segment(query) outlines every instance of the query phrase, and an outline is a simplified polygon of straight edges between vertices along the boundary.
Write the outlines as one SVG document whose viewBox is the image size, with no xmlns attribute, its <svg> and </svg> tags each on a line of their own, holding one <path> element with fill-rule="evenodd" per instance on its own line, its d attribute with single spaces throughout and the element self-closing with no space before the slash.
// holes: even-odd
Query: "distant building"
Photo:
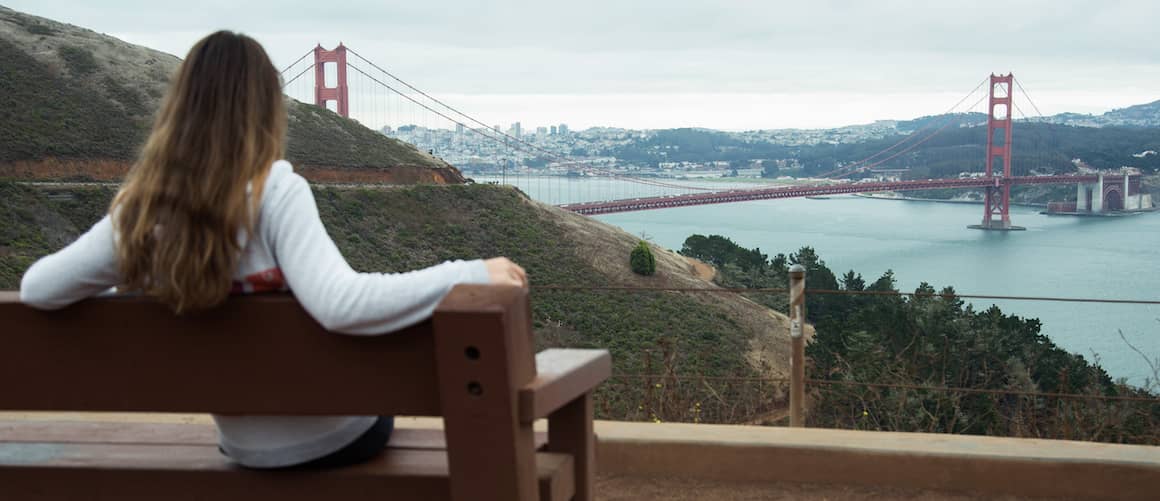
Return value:
<svg viewBox="0 0 1160 501">
<path fill-rule="evenodd" d="M 514 122 L 511 127 L 511 135 L 516 138 L 520 138 L 522 134 L 522 128 L 520 122 Z"/>
<path fill-rule="evenodd" d="M 551 126 L 550 127 L 550 135 L 554 136 L 557 135 L 558 131 L 558 130 L 557 126 L 553 125 Z"/>
<path fill-rule="evenodd" d="M 565 124 L 560 124 L 558 127 L 558 133 L 561 135 L 567 135 L 569 132 L 568 126 Z"/>
<path fill-rule="evenodd" d="M 456 126 L 456 134 L 461 135 L 464 133 L 464 129 L 465 129 L 464 125 L 461 123 L 457 123 Z"/>
<path fill-rule="evenodd" d="M 546 127 L 541 126 L 536 128 L 536 133 L 537 137 L 543 137 L 547 135 L 548 133 L 548 128 Z"/>
</svg>

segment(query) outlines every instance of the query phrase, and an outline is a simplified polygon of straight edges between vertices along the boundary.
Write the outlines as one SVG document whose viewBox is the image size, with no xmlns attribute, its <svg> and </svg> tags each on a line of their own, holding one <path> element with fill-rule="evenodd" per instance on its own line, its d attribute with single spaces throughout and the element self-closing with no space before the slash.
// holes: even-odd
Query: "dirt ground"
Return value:
<svg viewBox="0 0 1160 501">
<path fill-rule="evenodd" d="M 686 257 L 686 258 L 690 265 L 695 276 L 707 282 L 711 282 L 716 277 L 717 271 L 713 266 L 691 257 Z"/>
<path fill-rule="evenodd" d="M 946 501 L 991 500 L 1013 501 L 1027 498 L 929 490 L 798 483 L 730 483 L 684 478 L 664 477 L 610 476 L 600 475 L 597 480 L 597 501 L 695 501 L 820 500 L 841 501 L 883 499 Z"/>
</svg>

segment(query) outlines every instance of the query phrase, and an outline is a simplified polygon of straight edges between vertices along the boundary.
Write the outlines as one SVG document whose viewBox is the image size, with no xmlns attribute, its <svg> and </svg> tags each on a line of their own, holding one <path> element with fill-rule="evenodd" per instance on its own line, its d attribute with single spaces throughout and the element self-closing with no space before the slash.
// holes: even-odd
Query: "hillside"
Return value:
<svg viewBox="0 0 1160 501">
<path fill-rule="evenodd" d="M 1092 128 L 1040 123 L 1019 123 L 1013 125 L 1013 147 L 1012 168 L 1016 175 L 1026 175 L 1074 172 L 1077 159 L 1093 168 L 1112 169 L 1133 165 L 1150 173 L 1160 169 L 1160 159 L 1155 155 L 1137 156 L 1142 152 L 1160 149 L 1160 135 L 1156 129 L 1116 127 Z M 985 125 L 947 129 L 910 151 L 879 165 L 885 169 L 911 168 L 910 178 L 955 177 L 960 172 L 977 172 L 983 169 L 986 132 Z M 807 173 L 820 173 L 867 158 L 897 143 L 903 136 L 895 136 L 880 140 L 803 150 L 799 157 Z M 930 132 L 923 131 L 923 139 Z"/>
<path fill-rule="evenodd" d="M 175 56 L 134 45 L 82 28 L 24 14 L 0 6 L 0 178 L 116 180 L 126 171 L 147 131 L 171 76 L 181 61 Z M 464 180 L 455 168 L 404 143 L 388 138 L 324 109 L 290 100 L 287 156 L 311 180 L 339 181 L 460 183 Z"/>
<path fill-rule="evenodd" d="M 1114 126 L 1119 127 L 1160 127 L 1160 99 L 1150 103 L 1135 105 L 1119 109 L 1115 109 L 1098 115 L 1071 113 L 1063 113 L 1047 117 L 1043 121 L 1060 124 L 1077 126 L 1098 127 Z"/>
<path fill-rule="evenodd" d="M 687 258 L 656 247 L 658 274 L 644 278 L 629 271 L 628 254 L 639 239 L 608 225 L 529 200 L 513 189 L 489 185 L 459 185 L 360 189 L 316 188 L 315 194 L 324 222 L 345 256 L 357 270 L 402 271 L 451 259 L 506 255 L 525 266 L 531 277 L 535 326 L 541 346 L 601 347 L 612 351 L 617 372 L 630 375 L 655 374 L 719 377 L 785 376 L 788 357 L 788 329 L 783 316 L 742 297 L 731 294 L 564 290 L 555 287 L 716 287 L 699 278 Z M 23 272 L 36 258 L 69 243 L 103 214 L 114 191 L 108 187 L 44 189 L 0 181 L 0 289 L 15 289 Z M 647 420 L 646 406 L 661 420 L 691 420 L 694 403 L 704 402 L 696 411 L 696 420 L 737 422 L 744 416 L 767 414 L 781 405 L 778 387 L 678 380 L 654 383 L 638 376 L 615 379 L 606 385 L 600 404 L 602 416 Z"/>
<path fill-rule="evenodd" d="M 691 128 L 651 131 L 641 137 L 601 152 L 633 164 L 655 166 L 662 162 L 693 162 L 728 161 L 737 166 L 748 166 L 755 160 L 773 160 L 799 167 L 783 172 L 773 169 L 771 175 L 782 174 L 816 176 L 871 158 L 878 169 L 911 169 L 910 178 L 955 177 L 961 172 L 977 172 L 983 169 L 986 133 L 985 118 L 962 114 L 925 117 L 896 124 L 900 132 L 875 139 L 853 140 L 836 144 L 788 145 L 742 137 L 734 133 Z M 1160 150 L 1160 135 L 1157 128 L 1123 127 L 1080 127 L 1047 123 L 1017 122 L 1013 128 L 1013 170 L 1019 175 L 1075 172 L 1075 159 L 1097 169 L 1114 169 L 1123 166 L 1137 167 L 1149 172 L 1160 170 L 1160 155 L 1145 153 Z M 919 139 L 908 139 L 908 134 L 920 134 Z M 929 136 L 933 131 L 942 129 L 937 135 Z M 893 147 L 888 154 L 879 154 Z"/>
</svg>

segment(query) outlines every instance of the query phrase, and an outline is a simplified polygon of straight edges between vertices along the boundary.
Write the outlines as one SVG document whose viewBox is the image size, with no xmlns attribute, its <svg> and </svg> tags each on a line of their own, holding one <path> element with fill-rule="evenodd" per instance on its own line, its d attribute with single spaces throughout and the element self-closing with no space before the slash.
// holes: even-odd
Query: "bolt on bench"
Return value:
<svg viewBox="0 0 1160 501">
<path fill-rule="evenodd" d="M 384 336 L 349 336 L 327 332 L 288 295 L 239 296 L 210 311 L 176 318 L 165 306 L 146 298 L 105 298 L 88 300 L 56 312 L 41 312 L 20 304 L 16 292 L 0 292 L 0 411 L 83 411 L 298 415 L 379 415 L 442 416 L 443 436 L 395 435 L 387 452 L 367 464 L 322 471 L 251 471 L 235 465 L 217 451 L 215 437 L 182 425 L 67 423 L 0 420 L 0 500 L 113 499 L 315 500 L 319 499 L 592 500 L 595 467 L 592 392 L 611 373 L 611 358 L 605 350 L 550 349 L 534 355 L 527 290 L 511 287 L 460 285 L 443 300 L 430 321 Z M 547 443 L 532 430 L 534 420 L 548 418 Z"/>
</svg>

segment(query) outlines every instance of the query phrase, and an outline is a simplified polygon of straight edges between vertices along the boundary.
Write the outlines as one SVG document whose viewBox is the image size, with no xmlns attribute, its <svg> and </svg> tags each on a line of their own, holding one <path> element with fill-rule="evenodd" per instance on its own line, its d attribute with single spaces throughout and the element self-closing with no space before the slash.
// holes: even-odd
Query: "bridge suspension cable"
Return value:
<svg viewBox="0 0 1160 501">
<path fill-rule="evenodd" d="M 312 63 L 303 70 L 290 79 L 286 81 L 282 84 L 283 89 L 290 85 L 300 78 L 303 75 L 314 68 L 315 64 Z"/>
<path fill-rule="evenodd" d="M 284 74 L 292 68 L 301 62 L 307 57 L 313 53 L 313 49 L 305 53 L 293 63 L 292 63 L 285 68 L 280 71 L 280 74 Z"/>
<path fill-rule="evenodd" d="M 930 122 L 883 150 L 857 161 L 850 165 L 839 167 L 819 177 L 842 177 L 875 167 L 879 166 L 903 153 L 913 149 L 917 144 L 913 145 L 905 150 L 886 159 L 869 166 L 864 164 L 920 136 L 922 132 L 935 126 L 936 122 Z M 954 123 L 955 117 L 951 115 L 956 109 L 985 85 L 988 79 L 979 80 L 979 83 L 945 112 L 944 123 L 936 130 L 924 139 L 919 144 L 923 143 L 944 130 L 949 124 Z M 972 109 L 979 105 L 980 100 L 967 109 Z"/>
<path fill-rule="evenodd" d="M 467 130 L 493 141 L 506 144 L 498 138 L 482 131 L 491 131 L 491 129 L 485 129 L 470 127 L 440 111 L 400 91 L 363 70 L 357 66 L 348 62 L 347 67 L 354 70 L 375 83 L 399 95 L 418 106 L 455 124 L 464 125 Z M 687 186 L 639 179 L 611 174 L 610 177 L 652 186 L 686 189 Z M 499 133 L 517 142 L 529 145 L 531 144 L 504 133 Z M 570 161 L 574 163 L 581 163 L 576 161 Z"/>
<path fill-rule="evenodd" d="M 731 189 L 680 184 L 650 179 L 643 179 L 593 166 L 584 160 L 572 158 L 519 137 L 499 130 L 418 88 L 369 60 L 356 51 L 340 45 L 339 49 L 353 55 L 352 61 L 343 60 L 342 66 L 352 69 L 359 77 L 346 82 L 355 96 L 370 97 L 369 109 L 372 116 L 384 110 L 389 118 L 395 94 L 400 96 L 410 109 L 412 125 L 423 127 L 414 129 L 419 144 L 436 131 L 427 126 L 432 116 L 445 120 L 486 140 L 479 152 L 491 156 L 495 165 L 511 166 L 511 154 L 518 160 L 528 154 L 555 161 L 555 166 L 573 172 L 573 167 L 608 178 L 623 181 L 638 186 L 680 190 L 686 193 L 675 198 L 689 198 L 688 204 L 717 203 L 725 199 L 733 200 L 779 198 L 795 195 L 765 188 Z M 826 173 L 822 177 L 840 178 L 874 168 L 908 153 L 937 137 L 956 121 L 955 113 L 961 113 L 960 107 L 979 91 L 989 79 L 984 79 L 944 113 L 944 117 L 929 120 L 916 130 L 885 148 L 858 161 Z M 309 56 L 309 52 L 283 70 L 283 74 L 298 71 L 282 85 L 285 89 L 297 82 L 310 80 L 301 78 L 313 69 L 319 74 L 317 61 L 297 70 Z M 555 184 L 556 198 L 571 208 L 588 209 L 582 206 L 604 204 L 593 202 L 577 202 L 572 186 L 565 189 L 568 200 L 563 197 L 566 183 L 559 181 Z M 616 193 L 623 201 L 634 203 L 654 202 L 674 195 L 645 190 L 634 194 Z M 360 98 L 355 101 L 355 115 L 365 118 L 368 105 Z M 507 174 L 515 176 L 517 186 L 521 172 L 525 174 L 536 170 L 524 168 Z M 990 95 L 985 93 L 965 111 L 972 111 Z M 1017 80 L 1018 87 L 1038 113 L 1038 108 Z M 1012 101 L 1008 101 L 1017 113 L 1025 117 L 1023 110 Z M 589 186 L 589 196 L 580 199 L 594 200 Z M 613 208 L 597 207 L 604 212 L 610 212 Z M 420 110 L 421 118 L 417 121 L 415 112 Z M 340 77 L 340 87 L 345 76 L 345 70 Z M 378 92 L 376 88 L 386 89 L 386 93 Z M 549 195 L 554 188 L 549 184 Z M 503 147 L 489 146 L 487 142 Z M 320 83 L 314 82 L 315 91 Z"/>
<path fill-rule="evenodd" d="M 943 125 L 933 132 L 929 134 L 920 140 L 910 145 L 906 148 L 884 159 L 878 161 L 872 164 L 866 165 L 852 171 L 837 175 L 838 179 L 855 173 L 870 169 L 889 161 L 910 151 L 935 137 L 949 126 L 955 122 L 949 118 Z M 988 96 L 982 96 L 976 103 L 972 105 L 972 108 L 982 102 Z"/>
<path fill-rule="evenodd" d="M 1013 78 L 1015 82 L 1017 87 L 1024 96 L 1032 106 L 1034 109 L 1040 118 L 1045 116 L 1037 106 L 1033 100 L 1032 100 L 1030 95 L 1024 88 L 1021 84 L 1019 79 Z"/>
<path fill-rule="evenodd" d="M 676 184 L 638 178 L 616 174 L 611 171 L 592 166 L 583 161 L 570 158 L 501 131 L 494 131 L 485 123 L 434 97 L 409 83 L 364 57 L 355 50 L 347 48 L 348 52 L 390 78 L 398 82 L 402 85 L 472 123 L 489 132 L 481 135 L 493 141 L 499 142 L 501 137 L 506 140 L 529 149 L 552 158 L 558 162 L 578 165 L 611 178 L 651 186 L 684 190 L 715 191 L 720 188 L 715 188 Z M 476 127 L 464 123 L 438 112 L 442 117 L 479 133 Z M 400 91 L 376 79 L 371 78 L 393 92 L 403 95 Z M 404 95 L 409 100 L 418 105 L 418 101 Z M 421 105 L 434 113 L 438 113 L 429 107 Z M 359 70 L 364 76 L 371 77 L 367 73 Z"/>
</svg>

